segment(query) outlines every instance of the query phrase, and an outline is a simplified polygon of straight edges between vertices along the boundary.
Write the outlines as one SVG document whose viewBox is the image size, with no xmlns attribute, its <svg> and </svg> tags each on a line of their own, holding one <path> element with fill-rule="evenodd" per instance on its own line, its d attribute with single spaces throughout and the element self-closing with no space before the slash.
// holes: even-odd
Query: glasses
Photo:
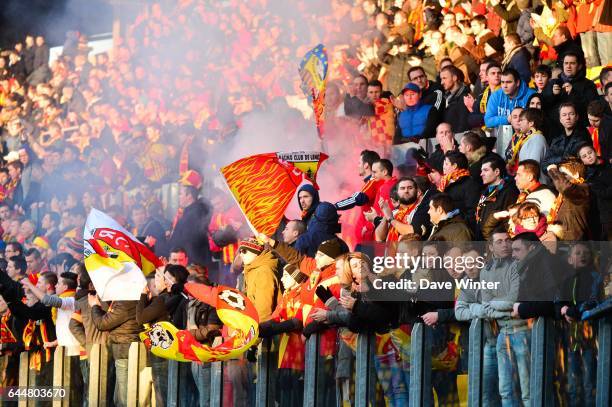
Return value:
<svg viewBox="0 0 612 407">
<path fill-rule="evenodd" d="M 243 248 L 241 248 L 240 250 L 239 248 L 239 253 L 242 254 L 246 254 L 247 252 L 247 250 Z"/>
</svg>

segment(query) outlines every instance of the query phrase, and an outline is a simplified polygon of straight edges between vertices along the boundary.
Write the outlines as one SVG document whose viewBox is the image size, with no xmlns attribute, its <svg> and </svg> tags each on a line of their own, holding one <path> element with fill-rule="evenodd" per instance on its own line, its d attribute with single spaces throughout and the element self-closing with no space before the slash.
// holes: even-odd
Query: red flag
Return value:
<svg viewBox="0 0 612 407">
<path fill-rule="evenodd" d="M 272 235 L 280 223 L 286 209 L 302 181 L 306 178 L 316 186 L 316 174 L 322 161 L 327 160 L 327 155 L 317 152 L 295 152 L 293 153 L 271 153 L 255 155 L 241 159 L 221 169 L 221 171 L 230 190 L 254 232 L 259 232 L 268 235 Z"/>
</svg>

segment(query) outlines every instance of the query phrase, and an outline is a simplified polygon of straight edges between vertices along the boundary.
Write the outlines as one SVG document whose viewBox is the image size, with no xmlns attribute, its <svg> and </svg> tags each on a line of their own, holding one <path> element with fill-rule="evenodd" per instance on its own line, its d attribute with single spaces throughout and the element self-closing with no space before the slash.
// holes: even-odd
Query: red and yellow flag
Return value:
<svg viewBox="0 0 612 407">
<path fill-rule="evenodd" d="M 179 330 L 169 322 L 165 321 L 156 323 L 151 326 L 146 326 L 146 330 L 140 334 L 140 339 L 153 354 L 159 357 L 180 361 L 211 362 L 228 360 L 238 358 L 247 350 L 256 343 L 258 336 L 258 327 L 259 319 L 257 311 L 251 301 L 242 293 L 236 289 L 224 286 L 213 287 L 201 284 L 188 283 L 184 285 L 186 292 L 198 300 L 216 308 L 217 315 L 224 325 L 221 344 L 214 346 L 202 344 L 196 341 L 192 334 L 186 330 Z"/>
<path fill-rule="evenodd" d="M 227 185 L 254 232 L 258 232 L 270 235 L 274 233 L 280 223 L 286 209 L 300 184 L 305 179 L 311 182 L 316 186 L 316 175 L 321 163 L 329 157 L 325 154 L 318 152 L 292 152 L 290 153 L 271 153 L 255 155 L 241 159 L 221 169 Z"/>
<path fill-rule="evenodd" d="M 84 231 L 84 263 L 99 296 L 104 301 L 129 300 L 138 300 L 143 289 L 146 284 L 145 275 L 149 274 L 163 263 L 142 243 L 113 219 L 104 213 L 92 208 L 87 220 Z"/>
</svg>

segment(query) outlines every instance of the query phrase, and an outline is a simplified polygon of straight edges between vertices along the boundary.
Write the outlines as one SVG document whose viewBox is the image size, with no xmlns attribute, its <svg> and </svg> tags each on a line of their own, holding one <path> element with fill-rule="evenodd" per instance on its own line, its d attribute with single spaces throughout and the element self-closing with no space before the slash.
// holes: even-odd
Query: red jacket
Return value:
<svg viewBox="0 0 612 407">
<path fill-rule="evenodd" d="M 383 215 L 382 211 L 380 207 L 379 202 L 380 198 L 382 198 L 388 202 L 390 208 L 394 208 L 390 198 L 390 194 L 391 190 L 396 183 L 398 179 L 394 176 L 389 179 L 384 181 L 383 181 L 379 188 L 373 204 L 373 206 L 377 213 L 381 216 Z"/>
</svg>

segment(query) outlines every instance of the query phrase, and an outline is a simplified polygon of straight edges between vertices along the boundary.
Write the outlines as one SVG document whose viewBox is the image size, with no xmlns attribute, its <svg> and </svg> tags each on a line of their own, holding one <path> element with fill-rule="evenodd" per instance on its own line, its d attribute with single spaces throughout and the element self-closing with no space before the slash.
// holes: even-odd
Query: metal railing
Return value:
<svg viewBox="0 0 612 407">
<path fill-rule="evenodd" d="M 554 406 L 553 372 L 555 353 L 554 321 L 541 318 L 534 321 L 531 330 L 530 406 Z M 409 406 L 432 406 L 432 329 L 418 322 L 412 326 L 410 349 L 410 377 Z M 361 334 L 358 338 L 355 352 L 354 389 L 353 399 L 355 407 L 375 406 L 376 389 L 375 356 L 376 336 Z M 469 330 L 467 406 L 483 406 L 484 377 L 483 356 L 485 343 L 484 320 L 472 320 Z M 612 401 L 612 316 L 597 321 L 598 343 L 596 390 L 596 406 L 610 406 Z M 104 345 L 94 345 L 89 355 L 89 388 L 87 392 L 89 406 L 101 407 L 109 405 L 108 386 L 115 385 L 108 382 L 109 352 Z M 128 366 L 128 406 L 152 405 L 152 398 L 142 392 L 150 392 L 150 388 L 143 386 L 142 373 L 147 367 L 147 352 L 141 343 L 132 343 L 129 353 Z M 274 354 L 270 352 L 273 343 L 266 339 L 261 345 L 256 368 L 256 384 L 254 394 L 254 404 L 258 407 L 273 405 L 275 396 L 271 382 L 275 363 Z M 319 335 L 312 335 L 306 342 L 304 380 L 304 407 L 321 406 L 317 394 L 321 387 L 319 371 L 322 367 L 319 351 L 320 341 Z M 53 386 L 69 389 L 75 365 L 61 346 L 54 350 L 53 373 Z M 211 363 L 210 394 L 210 406 L 223 406 L 225 386 L 228 379 L 226 374 L 227 362 Z M 169 361 L 167 401 L 167 406 L 178 406 L 182 386 L 179 380 L 179 362 Z M 23 352 L 20 358 L 19 386 L 30 387 L 37 385 L 35 376 L 29 368 L 29 353 Z M 53 406 L 73 406 L 74 393 L 67 390 L 65 399 L 53 401 Z M 33 405 L 33 400 L 19 401 L 19 407 Z M 277 392 L 286 391 L 282 387 Z"/>
</svg>

